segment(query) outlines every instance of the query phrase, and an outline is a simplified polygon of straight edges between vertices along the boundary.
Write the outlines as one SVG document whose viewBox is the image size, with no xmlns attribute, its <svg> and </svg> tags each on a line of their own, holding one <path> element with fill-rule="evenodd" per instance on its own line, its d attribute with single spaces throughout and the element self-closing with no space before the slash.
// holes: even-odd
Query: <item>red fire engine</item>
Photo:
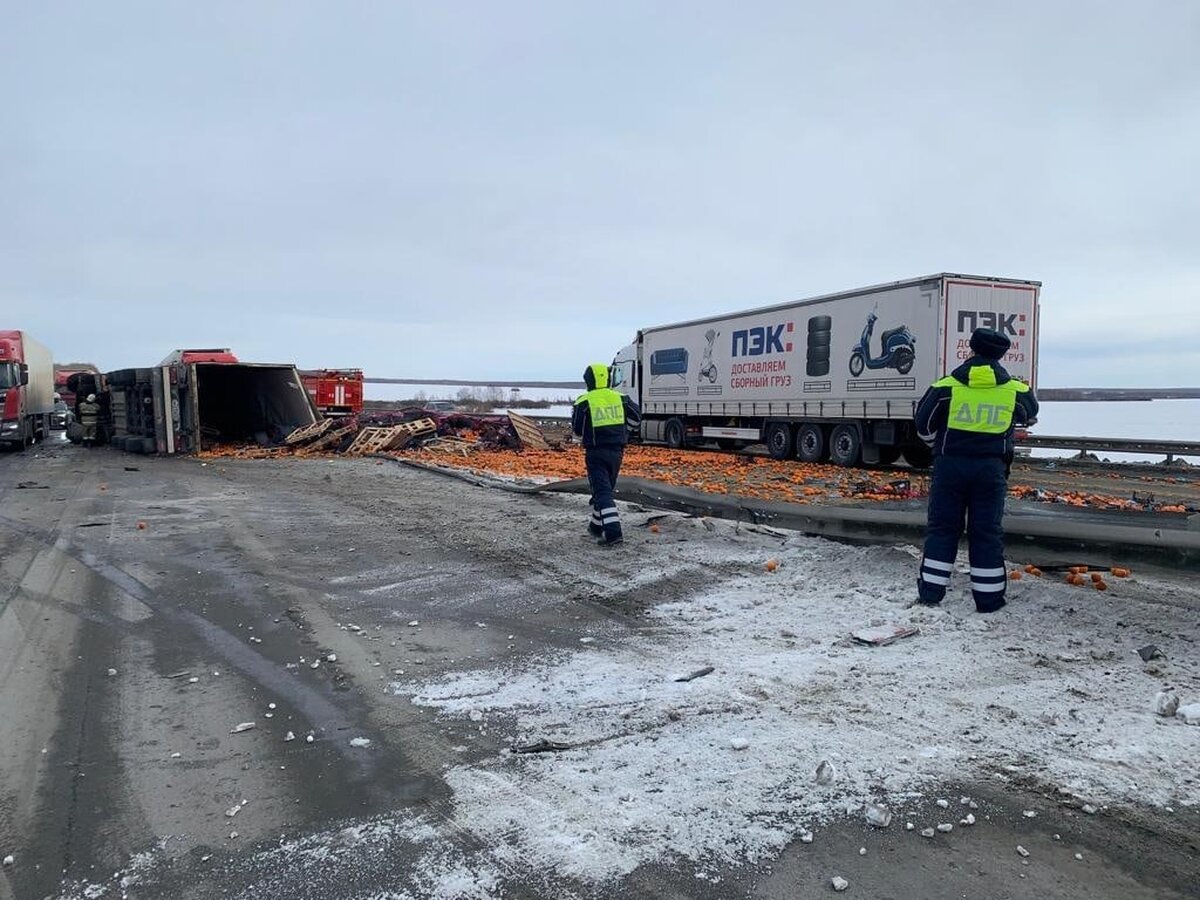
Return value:
<svg viewBox="0 0 1200 900">
<path fill-rule="evenodd" d="M 348 415 L 360 413 L 363 408 L 363 371 L 356 369 L 325 369 L 299 372 L 306 390 L 318 410 L 328 416 Z"/>
</svg>

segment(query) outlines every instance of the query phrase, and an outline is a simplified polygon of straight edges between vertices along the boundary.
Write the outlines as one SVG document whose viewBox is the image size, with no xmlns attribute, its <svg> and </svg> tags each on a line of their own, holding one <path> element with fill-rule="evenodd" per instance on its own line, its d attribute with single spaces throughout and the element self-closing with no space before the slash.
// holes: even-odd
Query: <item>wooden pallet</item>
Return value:
<svg viewBox="0 0 1200 900">
<path fill-rule="evenodd" d="M 375 427 L 366 427 L 361 430 L 344 452 L 347 455 L 363 455 L 382 452 L 396 439 L 391 428 Z"/>
<path fill-rule="evenodd" d="M 510 411 L 508 417 L 522 444 L 530 449 L 545 450 L 552 448 L 541 431 L 532 420 L 524 416 Z"/>
<path fill-rule="evenodd" d="M 416 439 L 436 434 L 437 428 L 435 421 L 431 418 L 425 418 L 394 426 L 393 430 L 396 434 L 395 439 L 391 445 L 386 448 L 390 450 L 401 449 Z"/>
<path fill-rule="evenodd" d="M 440 453 L 453 453 L 466 457 L 475 450 L 475 444 L 456 437 L 439 437 L 427 441 L 422 445 L 422 449 Z"/>
<path fill-rule="evenodd" d="M 332 447 L 338 443 L 347 436 L 355 432 L 356 424 L 350 423 L 334 429 L 326 431 L 323 435 L 313 442 L 302 448 L 305 452 L 324 450 Z"/>
<path fill-rule="evenodd" d="M 284 442 L 286 445 L 293 446 L 317 439 L 328 433 L 334 427 L 335 419 L 321 419 L 314 423 L 306 426 L 302 426 L 289 433 Z"/>
</svg>

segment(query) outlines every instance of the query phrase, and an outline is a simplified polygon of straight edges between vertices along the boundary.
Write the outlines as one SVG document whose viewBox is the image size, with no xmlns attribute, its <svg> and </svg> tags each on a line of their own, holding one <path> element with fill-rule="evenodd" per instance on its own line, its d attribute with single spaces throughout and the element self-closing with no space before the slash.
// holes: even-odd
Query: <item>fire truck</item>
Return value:
<svg viewBox="0 0 1200 900">
<path fill-rule="evenodd" d="M 358 414 L 363 410 L 363 371 L 358 369 L 323 369 L 300 372 L 304 386 L 316 409 L 327 416 L 340 416 Z"/>
</svg>

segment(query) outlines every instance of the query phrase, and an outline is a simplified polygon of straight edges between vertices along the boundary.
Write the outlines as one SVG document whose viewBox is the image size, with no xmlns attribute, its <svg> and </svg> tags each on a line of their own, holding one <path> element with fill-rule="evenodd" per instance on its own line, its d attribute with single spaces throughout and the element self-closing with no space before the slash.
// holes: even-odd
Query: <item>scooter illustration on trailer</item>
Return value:
<svg viewBox="0 0 1200 900">
<path fill-rule="evenodd" d="M 901 325 L 883 332 L 881 336 L 881 355 L 872 357 L 870 344 L 874 327 L 878 317 L 873 310 L 869 315 L 866 324 L 859 341 L 852 349 L 849 361 L 849 370 L 851 375 L 857 379 L 866 369 L 894 368 L 901 374 L 910 373 L 915 361 L 915 347 L 916 339 L 906 325 Z"/>
</svg>

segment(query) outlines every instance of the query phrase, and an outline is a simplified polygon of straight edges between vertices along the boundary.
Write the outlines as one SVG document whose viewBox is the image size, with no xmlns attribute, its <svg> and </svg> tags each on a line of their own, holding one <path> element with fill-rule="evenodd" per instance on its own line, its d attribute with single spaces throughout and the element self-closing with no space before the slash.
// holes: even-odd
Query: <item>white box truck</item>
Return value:
<svg viewBox="0 0 1200 900">
<path fill-rule="evenodd" d="M 914 408 L 928 386 L 971 356 L 968 341 L 975 327 L 992 327 L 1006 334 L 1013 344 L 1002 363 L 1012 375 L 1036 387 L 1040 282 L 944 273 L 643 330 L 613 359 L 613 386 L 637 401 L 643 410 L 641 439 L 679 448 L 711 441 L 726 449 L 762 442 L 774 459 L 798 458 L 809 463 L 830 460 L 844 466 L 893 463 L 902 455 L 912 466 L 928 466 L 932 457 L 913 429 Z"/>
</svg>

